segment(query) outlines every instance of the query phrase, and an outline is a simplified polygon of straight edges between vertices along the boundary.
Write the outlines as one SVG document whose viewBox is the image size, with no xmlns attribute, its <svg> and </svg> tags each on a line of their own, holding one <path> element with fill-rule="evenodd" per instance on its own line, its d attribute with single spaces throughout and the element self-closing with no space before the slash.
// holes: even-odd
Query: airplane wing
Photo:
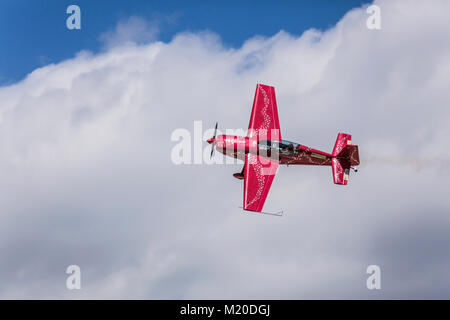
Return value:
<svg viewBox="0 0 450 320">
<path fill-rule="evenodd" d="M 276 160 L 266 158 L 253 154 L 248 153 L 245 157 L 244 172 L 244 199 L 243 208 L 246 210 L 261 212 L 277 170 L 279 162 Z"/>
<path fill-rule="evenodd" d="M 281 140 L 280 128 L 274 87 L 260 84 L 257 84 L 253 105 L 248 131 L 248 138 L 257 137 L 258 135 L 262 136 L 260 140 Z M 268 138 L 264 138 L 266 134 Z"/>
</svg>

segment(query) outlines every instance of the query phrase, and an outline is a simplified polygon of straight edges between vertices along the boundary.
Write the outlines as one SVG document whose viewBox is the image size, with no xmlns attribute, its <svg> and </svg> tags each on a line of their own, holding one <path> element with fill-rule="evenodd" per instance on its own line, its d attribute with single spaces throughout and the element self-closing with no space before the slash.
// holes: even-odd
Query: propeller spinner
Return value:
<svg viewBox="0 0 450 320">
<path fill-rule="evenodd" d="M 211 159 L 213 155 L 216 142 L 216 137 L 218 125 L 218 123 L 217 121 L 215 127 L 214 136 L 206 141 L 210 144 L 211 144 L 212 147 L 210 157 Z"/>
</svg>

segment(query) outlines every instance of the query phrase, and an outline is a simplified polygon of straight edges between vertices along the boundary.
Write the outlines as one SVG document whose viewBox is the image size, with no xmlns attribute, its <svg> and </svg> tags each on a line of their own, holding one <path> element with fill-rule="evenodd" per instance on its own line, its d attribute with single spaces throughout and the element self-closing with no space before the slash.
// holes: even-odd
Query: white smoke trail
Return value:
<svg viewBox="0 0 450 320">
<path fill-rule="evenodd" d="M 450 168 L 450 158 L 442 156 L 428 157 L 421 157 L 393 156 L 381 156 L 369 155 L 361 158 L 361 162 L 360 167 L 362 168 L 373 165 L 387 165 L 399 167 L 406 167 L 418 172 L 427 167 L 431 167 L 437 169 L 443 169 Z"/>
</svg>

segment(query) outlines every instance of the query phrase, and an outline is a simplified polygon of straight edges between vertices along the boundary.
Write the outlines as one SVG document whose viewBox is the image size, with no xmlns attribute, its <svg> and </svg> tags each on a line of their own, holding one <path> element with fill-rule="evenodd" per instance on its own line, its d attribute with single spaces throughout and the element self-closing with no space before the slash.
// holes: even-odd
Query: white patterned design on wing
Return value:
<svg viewBox="0 0 450 320">
<path fill-rule="evenodd" d="M 257 181 L 258 181 L 258 188 L 253 199 L 247 203 L 247 207 L 251 205 L 260 199 L 265 183 L 265 177 L 262 173 L 262 165 L 260 161 L 258 161 L 258 157 L 250 153 L 248 157 L 249 165 L 253 165 L 253 169 L 255 173 Z"/>
</svg>

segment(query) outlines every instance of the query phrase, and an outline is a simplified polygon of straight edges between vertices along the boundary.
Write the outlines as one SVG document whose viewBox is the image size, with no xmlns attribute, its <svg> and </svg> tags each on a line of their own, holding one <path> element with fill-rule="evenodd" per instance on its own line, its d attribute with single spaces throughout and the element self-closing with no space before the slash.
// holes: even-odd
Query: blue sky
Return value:
<svg viewBox="0 0 450 320">
<path fill-rule="evenodd" d="M 219 34 L 226 46 L 239 46 L 247 39 L 255 35 L 271 36 L 282 29 L 294 34 L 299 34 L 310 28 L 326 29 L 332 26 L 349 10 L 368 2 L 356 0 L 336 1 L 236 1 L 151 1 L 131 0 L 127 1 L 109 0 L 82 0 L 74 1 L 50 0 L 36 1 L 14 0 L 3 0 L 0 5 L 0 38 L 3 44 L 0 53 L 0 84 L 13 83 L 23 78 L 31 71 L 46 64 L 58 62 L 71 57 L 80 50 L 86 49 L 96 52 L 102 47 L 98 37 L 103 33 L 113 29 L 118 22 L 131 16 L 137 16 L 150 21 L 157 21 L 160 30 L 159 39 L 163 41 L 170 41 L 173 35 L 181 31 L 190 31 L 209 30 Z M 69 4 L 80 5 L 82 17 L 82 30 L 68 30 L 65 23 L 67 16 L 66 9 Z"/>
</svg>

